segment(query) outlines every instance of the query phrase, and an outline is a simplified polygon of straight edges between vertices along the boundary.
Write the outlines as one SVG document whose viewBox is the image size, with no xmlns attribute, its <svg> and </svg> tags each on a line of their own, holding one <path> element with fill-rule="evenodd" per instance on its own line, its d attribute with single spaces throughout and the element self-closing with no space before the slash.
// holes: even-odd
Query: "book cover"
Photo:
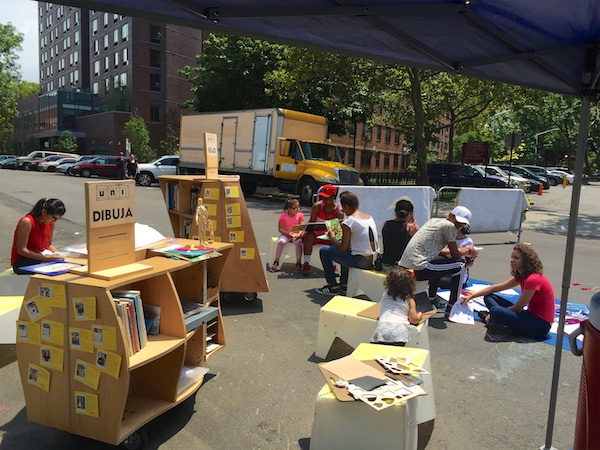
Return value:
<svg viewBox="0 0 600 450">
<path fill-rule="evenodd" d="M 160 328 L 160 314 L 161 310 L 160 306 L 150 305 L 144 304 L 143 307 L 144 314 L 147 322 L 151 323 L 148 329 L 147 327 L 147 334 L 152 335 L 158 335 Z"/>
<path fill-rule="evenodd" d="M 145 347 L 147 342 L 147 334 L 145 328 L 145 320 L 141 296 L 141 292 L 138 290 L 128 290 L 124 291 L 113 291 L 111 295 L 121 298 L 128 299 L 132 301 L 134 317 L 136 326 L 138 340 L 140 349 Z"/>
<path fill-rule="evenodd" d="M 122 299 L 122 301 L 126 303 L 128 319 L 129 321 L 132 338 L 133 346 L 133 350 L 134 354 L 140 350 L 140 346 L 134 309 L 133 305 L 133 301 L 129 299 Z"/>
<path fill-rule="evenodd" d="M 117 311 L 123 327 L 125 335 L 125 344 L 127 348 L 128 355 L 131 356 L 134 354 L 134 347 L 132 337 L 132 328 L 130 323 L 128 314 L 127 309 L 128 308 L 127 303 L 123 302 L 119 300 L 116 300 L 117 305 Z"/>
<path fill-rule="evenodd" d="M 326 219 L 325 223 L 327 230 L 333 232 L 335 237 L 338 241 L 342 241 L 342 228 L 340 220 L 336 218 L 333 219 L 327 220 Z"/>
</svg>

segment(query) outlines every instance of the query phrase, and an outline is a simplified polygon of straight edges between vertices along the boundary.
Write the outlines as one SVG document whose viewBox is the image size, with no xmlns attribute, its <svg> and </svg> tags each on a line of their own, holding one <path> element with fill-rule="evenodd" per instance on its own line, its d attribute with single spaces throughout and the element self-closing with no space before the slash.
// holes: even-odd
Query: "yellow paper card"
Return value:
<svg viewBox="0 0 600 450">
<path fill-rule="evenodd" d="M 241 214 L 240 207 L 239 203 L 235 203 L 231 204 L 226 204 L 225 207 L 225 212 L 227 216 L 234 215 L 239 215 Z"/>
<path fill-rule="evenodd" d="M 221 236 L 215 236 L 214 239 L 215 242 L 222 242 L 222 240 Z"/>
<path fill-rule="evenodd" d="M 237 186 L 225 186 L 224 188 L 225 198 L 239 198 L 239 187 Z"/>
<path fill-rule="evenodd" d="M 60 322 L 53 321 L 45 319 L 42 319 L 41 324 L 41 340 L 49 342 L 58 346 L 64 346 L 64 324 Z"/>
<path fill-rule="evenodd" d="M 101 372 L 98 368 L 84 360 L 78 359 L 76 361 L 75 368 L 74 379 L 90 387 L 95 390 L 97 390 L 99 382 Z"/>
<path fill-rule="evenodd" d="M 105 372 L 109 375 L 117 379 L 119 378 L 119 375 L 122 358 L 121 356 L 115 353 L 109 352 L 99 349 L 96 355 L 96 367 L 101 370 Z"/>
<path fill-rule="evenodd" d="M 234 243 L 243 243 L 244 241 L 244 231 L 230 231 L 228 232 L 229 242 Z"/>
<path fill-rule="evenodd" d="M 77 321 L 96 320 L 96 297 L 79 297 L 72 299 L 75 319 Z"/>
<path fill-rule="evenodd" d="M 75 391 L 75 410 L 76 414 L 91 416 L 97 418 L 99 417 L 98 395 L 85 392 Z"/>
<path fill-rule="evenodd" d="M 217 205 L 215 204 L 205 204 L 205 205 L 207 209 L 208 216 L 216 216 L 217 214 Z"/>
<path fill-rule="evenodd" d="M 51 283 L 45 283 L 38 286 L 38 296 L 42 304 L 52 307 L 62 308 L 66 308 L 66 291 L 65 286 L 61 284 Z"/>
<path fill-rule="evenodd" d="M 61 372 L 63 371 L 64 357 L 64 350 L 61 348 L 44 345 L 40 345 L 40 365 L 48 367 L 56 370 Z"/>
<path fill-rule="evenodd" d="M 238 216 L 227 216 L 226 219 L 226 227 L 229 228 L 240 228 L 241 226 L 241 216 L 237 215 Z"/>
<path fill-rule="evenodd" d="M 47 392 L 49 392 L 51 372 L 43 368 L 32 363 L 28 363 L 28 373 L 27 382 L 38 387 Z"/>
<path fill-rule="evenodd" d="M 213 233 L 216 233 L 218 229 L 218 221 L 215 219 L 209 219 L 212 223 Z"/>
<path fill-rule="evenodd" d="M 45 305 L 40 304 L 39 298 L 37 296 L 33 298 L 24 302 L 25 309 L 31 321 L 34 322 L 39 320 L 53 313 L 52 307 Z"/>
<path fill-rule="evenodd" d="M 103 348 L 106 350 L 117 350 L 116 337 L 116 327 L 107 326 L 103 326 L 94 324 L 92 326 L 94 347 L 98 347 Z"/>
<path fill-rule="evenodd" d="M 255 249 L 253 248 L 240 248 L 240 259 L 243 260 L 254 260 L 255 256 Z"/>
<path fill-rule="evenodd" d="M 219 200 L 219 189 L 217 188 L 205 188 L 204 193 L 204 199 L 207 200 Z"/>
<path fill-rule="evenodd" d="M 39 345 L 41 344 L 40 327 L 40 323 L 35 323 L 23 321 L 17 321 L 17 342 L 29 343 Z"/>
<path fill-rule="evenodd" d="M 90 353 L 94 353 L 92 330 L 89 330 L 77 328 L 73 328 L 69 327 L 69 339 L 70 349 L 74 350 L 78 350 Z"/>
</svg>

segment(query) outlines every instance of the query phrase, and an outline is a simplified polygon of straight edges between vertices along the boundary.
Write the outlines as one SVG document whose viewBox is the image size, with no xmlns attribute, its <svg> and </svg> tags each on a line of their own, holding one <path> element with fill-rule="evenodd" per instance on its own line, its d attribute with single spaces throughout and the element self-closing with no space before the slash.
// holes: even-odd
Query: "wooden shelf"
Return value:
<svg viewBox="0 0 600 450">
<path fill-rule="evenodd" d="M 181 344 L 181 338 L 162 335 L 154 336 L 149 335 L 147 345 L 137 353 L 129 357 L 129 369 L 133 370 L 141 366 L 151 362 L 170 352 Z"/>
</svg>

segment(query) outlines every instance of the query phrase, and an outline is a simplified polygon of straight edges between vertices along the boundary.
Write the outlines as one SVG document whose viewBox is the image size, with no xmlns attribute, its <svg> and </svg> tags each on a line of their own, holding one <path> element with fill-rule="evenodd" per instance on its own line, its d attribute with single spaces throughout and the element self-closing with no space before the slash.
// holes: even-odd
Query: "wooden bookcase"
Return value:
<svg viewBox="0 0 600 450">
<path fill-rule="evenodd" d="M 232 243 L 234 247 L 223 276 L 221 287 L 222 292 L 242 292 L 247 293 L 268 292 L 268 284 L 246 204 L 239 182 L 239 176 L 221 176 L 217 179 L 207 179 L 203 176 L 187 175 L 178 176 L 160 176 L 159 181 L 166 204 L 174 235 L 179 238 L 189 238 L 193 236 L 192 223 L 197 198 L 202 198 L 213 224 L 215 241 Z"/>
<path fill-rule="evenodd" d="M 117 446 L 148 422 L 191 396 L 203 383 L 204 371 L 190 371 L 195 377 L 185 379 L 185 385 L 180 384 L 185 370 L 205 366 L 206 358 L 225 345 L 225 335 L 220 308 L 219 286 L 225 263 L 233 246 L 216 242 L 213 246 L 222 256 L 195 263 L 152 255 L 140 262 L 152 269 L 107 280 L 85 276 L 65 275 L 54 277 L 36 275 L 32 277 L 27 289 L 19 320 L 33 323 L 50 320 L 63 327 L 62 348 L 64 359 L 61 370 L 49 367 L 50 379 L 48 392 L 28 381 L 30 363 L 41 365 L 41 345 L 17 340 L 17 357 L 29 420 Z M 134 355 L 129 355 L 125 330 L 118 317 L 112 292 L 116 290 L 139 290 L 144 304 L 161 307 L 159 335 L 148 336 L 148 344 Z M 97 389 L 76 378 L 77 361 L 82 361 L 96 368 L 97 346 L 90 352 L 82 348 L 72 347 L 70 329 L 91 329 L 102 325 L 105 334 L 114 328 L 116 337 L 113 349 L 105 348 L 113 362 L 121 358 L 116 375 L 101 369 Z M 64 307 L 54 306 L 50 315 L 32 322 L 25 306 L 28 299 L 37 298 L 40 287 L 51 285 L 54 292 L 64 293 Z M 181 301 L 196 302 L 212 307 L 210 320 L 197 315 L 191 330 L 189 319 L 184 318 Z M 96 314 L 93 320 L 77 320 L 73 299 L 95 298 Z M 77 398 L 82 392 L 97 399 L 97 417 L 77 411 Z M 212 352 L 207 351 L 207 337 L 212 338 Z"/>
</svg>

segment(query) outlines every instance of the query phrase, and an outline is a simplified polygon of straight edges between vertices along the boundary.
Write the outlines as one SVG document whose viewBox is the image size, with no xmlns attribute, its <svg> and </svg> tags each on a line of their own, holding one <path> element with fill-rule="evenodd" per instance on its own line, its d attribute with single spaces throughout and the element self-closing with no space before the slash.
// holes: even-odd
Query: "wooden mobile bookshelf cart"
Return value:
<svg viewBox="0 0 600 450">
<path fill-rule="evenodd" d="M 198 262 L 156 256 L 149 250 L 146 258 L 138 262 L 149 269 L 108 279 L 70 274 L 55 276 L 33 275 L 26 291 L 17 328 L 17 357 L 29 420 L 114 445 L 128 443 L 127 448 L 137 448 L 135 435 L 140 445 L 143 441 L 140 428 L 156 417 L 193 395 L 203 382 L 205 364 L 208 357 L 226 344 L 220 305 L 220 283 L 226 261 L 232 249 L 232 244 L 217 242 L 210 246 L 222 255 Z M 160 307 L 159 335 L 149 335 L 147 345 L 131 356 L 128 349 L 127 332 L 119 318 L 112 293 L 116 290 L 139 290 L 143 304 Z M 182 307 L 183 300 L 209 306 L 196 315 L 185 318 Z M 85 302 L 89 309 L 83 320 L 75 305 Z M 95 334 L 99 328 L 103 338 L 98 346 Z"/>
<path fill-rule="evenodd" d="M 160 176 L 159 181 L 175 237 L 182 238 L 190 238 L 194 237 L 193 220 L 197 199 L 201 198 L 212 223 L 215 241 L 231 243 L 234 247 L 223 275 L 221 290 L 225 293 L 234 292 L 242 294 L 246 300 L 251 301 L 257 297 L 256 292 L 269 292 L 268 284 L 245 201 L 239 182 L 239 176 L 226 176 L 220 175 L 216 178 L 192 175 L 181 175 L 177 176 Z"/>
</svg>

